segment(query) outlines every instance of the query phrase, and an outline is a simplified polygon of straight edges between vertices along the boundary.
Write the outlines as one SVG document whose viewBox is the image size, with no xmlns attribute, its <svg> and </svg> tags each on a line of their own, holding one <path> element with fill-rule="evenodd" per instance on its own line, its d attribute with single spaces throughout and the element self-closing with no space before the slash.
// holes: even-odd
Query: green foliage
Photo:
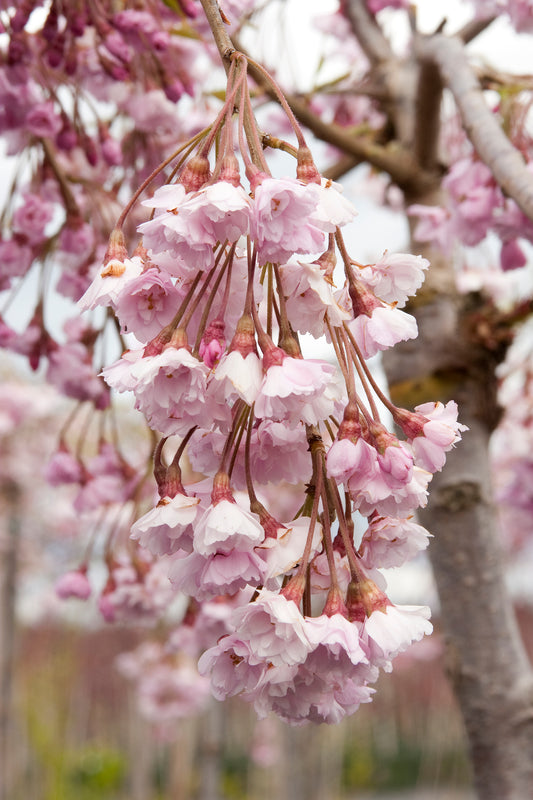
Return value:
<svg viewBox="0 0 533 800">
<path fill-rule="evenodd" d="M 113 792 L 121 787 L 125 773 L 125 761 L 122 755 L 113 750 L 90 746 L 70 755 L 70 763 L 65 772 L 65 781 L 77 792 L 72 794 L 73 798 L 90 800 L 94 797 L 111 797 Z"/>
<path fill-rule="evenodd" d="M 396 749 L 385 751 L 368 741 L 363 745 L 359 745 L 345 750 L 343 769 L 343 786 L 346 790 L 369 789 L 380 791 L 411 789 L 431 782 L 430 778 L 438 779 L 440 785 L 458 785 L 467 783 L 469 776 L 468 764 L 464 753 L 454 750 L 443 752 L 439 749 L 429 751 L 427 745 L 423 746 L 419 743 L 401 739 Z"/>
</svg>

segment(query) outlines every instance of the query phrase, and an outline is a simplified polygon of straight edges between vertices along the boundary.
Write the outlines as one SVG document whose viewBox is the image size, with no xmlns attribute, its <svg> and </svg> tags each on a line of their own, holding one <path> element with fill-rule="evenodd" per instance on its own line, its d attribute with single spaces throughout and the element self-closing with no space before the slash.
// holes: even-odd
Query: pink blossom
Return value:
<svg viewBox="0 0 533 800">
<path fill-rule="evenodd" d="M 393 490 L 388 488 L 380 476 L 372 481 L 367 483 L 363 486 L 348 486 L 355 507 L 364 516 L 369 516 L 374 512 L 384 516 L 407 518 L 415 509 L 427 506 L 428 496 L 428 485 L 432 477 L 431 473 L 414 465 L 411 479 L 400 488 Z"/>
<path fill-rule="evenodd" d="M 500 254 L 500 262 L 502 270 L 505 272 L 523 267 L 527 264 L 527 258 L 524 252 L 518 243 L 516 239 L 508 239 L 502 243 Z"/>
<path fill-rule="evenodd" d="M 189 197 L 179 209 L 179 213 L 187 226 L 187 235 L 194 240 L 208 242 L 213 245 L 223 241 L 235 242 L 248 232 L 252 210 L 252 202 L 242 187 L 233 185 L 226 181 L 218 181 L 203 188 Z"/>
<path fill-rule="evenodd" d="M 369 525 L 362 538 L 360 549 L 361 561 L 366 568 L 387 568 L 400 566 L 428 546 L 431 535 L 426 529 L 414 522 L 412 518 L 404 519 L 377 516 L 370 519 Z"/>
<path fill-rule="evenodd" d="M 326 331 L 325 316 L 326 312 L 330 323 L 333 327 L 342 325 L 343 321 L 350 319 L 349 313 L 338 304 L 333 293 L 333 286 L 326 276 L 319 263 L 307 263 L 300 261 L 296 263 L 291 261 L 281 268 L 282 283 L 286 299 L 287 312 L 293 328 L 303 333 L 309 332 L 316 337 L 322 336 Z"/>
<path fill-rule="evenodd" d="M 424 242 L 432 242 L 445 253 L 449 253 L 453 238 L 451 235 L 450 212 L 446 209 L 439 206 L 427 206 L 419 204 L 413 204 L 407 210 L 408 215 L 418 217 L 414 230 L 414 235 L 417 240 Z"/>
<path fill-rule="evenodd" d="M 255 401 L 259 392 L 263 378 L 261 362 L 256 353 L 251 352 L 244 356 L 239 351 L 235 350 L 223 355 L 216 365 L 208 384 L 208 394 L 215 398 L 217 402 L 232 403 L 239 398 L 243 399 L 248 405 L 252 405 Z"/>
<path fill-rule="evenodd" d="M 173 596 L 173 591 L 166 574 L 166 565 L 160 561 L 152 564 L 145 563 L 142 573 L 126 562 L 115 565 L 111 573 L 110 581 L 99 600 L 99 608 L 106 621 L 151 622 L 161 617 Z"/>
<path fill-rule="evenodd" d="M 362 625 L 362 634 L 364 645 L 371 663 L 389 672 L 393 669 L 391 662 L 395 656 L 407 649 L 412 642 L 421 640 L 424 635 L 429 635 L 433 629 L 433 625 L 429 622 L 430 610 L 427 606 L 405 606 L 389 604 L 372 612 Z"/>
<path fill-rule="evenodd" d="M 149 550 L 152 554 L 157 556 L 173 554 L 180 549 L 188 551 L 192 549 L 193 526 L 198 514 L 199 498 L 191 497 L 179 492 L 173 497 L 162 497 L 157 506 L 146 513 L 134 523 L 131 529 L 131 538 L 138 541 L 141 546 Z"/>
<path fill-rule="evenodd" d="M 88 359 L 87 349 L 79 341 L 56 347 L 49 355 L 49 362 L 47 370 L 47 380 L 55 386 L 65 395 L 81 401 L 89 400 L 94 403 L 95 407 L 101 410 L 109 406 L 109 391 L 102 379 L 97 375 Z"/>
<path fill-rule="evenodd" d="M 386 8 L 391 8 L 398 9 L 407 8 L 409 5 L 409 0 L 367 0 L 367 4 L 368 8 L 371 13 L 375 14 L 382 10 Z"/>
<path fill-rule="evenodd" d="M 531 33 L 533 29 L 533 5 L 532 0 L 473 0 L 477 16 L 483 19 L 505 13 L 509 16 L 512 24 L 518 32 L 522 32 Z"/>
<path fill-rule="evenodd" d="M 405 445 L 398 443 L 392 435 L 382 436 L 385 440 L 390 439 L 392 443 L 385 446 L 375 436 L 370 437 L 376 446 L 371 445 L 360 435 L 356 435 L 355 428 L 352 436 L 345 435 L 344 428 L 347 424 L 346 415 L 339 431 L 339 437 L 332 445 L 327 455 L 327 464 L 328 474 L 338 482 L 344 482 L 354 502 L 356 508 L 378 508 L 382 502 L 406 502 L 406 498 L 410 496 L 414 472 L 412 455 Z"/>
<path fill-rule="evenodd" d="M 167 647 L 155 642 L 145 642 L 131 652 L 120 654 L 116 660 L 116 666 L 124 677 L 137 683 L 138 700 L 140 713 L 158 726 L 164 725 L 177 719 L 198 713 L 204 707 L 209 695 L 209 682 L 199 675 L 192 657 L 182 651 L 172 656 Z"/>
<path fill-rule="evenodd" d="M 123 34 L 134 34 L 144 36 L 148 36 L 154 33 L 158 27 L 155 19 L 153 15 L 147 11 L 143 11 L 134 9 L 125 9 L 113 15 L 113 22 L 117 29 Z"/>
<path fill-rule="evenodd" d="M 226 241 L 235 242 L 248 231 L 251 213 L 251 201 L 241 187 L 236 187 L 225 181 L 220 181 L 203 188 L 196 193 L 186 194 L 182 184 L 164 186 L 157 190 L 152 199 L 144 202 L 148 207 L 165 209 L 148 222 L 141 224 L 137 230 L 142 233 L 145 247 L 156 253 L 169 250 L 177 259 L 191 262 L 198 268 L 209 269 L 214 262 L 212 248 L 216 243 Z"/>
<path fill-rule="evenodd" d="M 135 256 L 131 259 L 127 259 L 123 262 L 113 259 L 100 268 L 88 289 L 78 303 L 78 308 L 82 311 L 100 306 L 110 306 L 115 309 L 118 296 L 125 290 L 129 283 L 140 276 L 143 270 L 143 264 L 139 257 Z"/>
<path fill-rule="evenodd" d="M 382 424 L 370 421 L 368 425 L 369 429 L 369 439 L 377 450 L 377 462 L 379 471 L 384 481 L 391 490 L 399 489 L 411 480 L 413 467 L 413 456 L 408 446 L 404 443 L 399 441 L 395 435 L 389 433 Z"/>
<path fill-rule="evenodd" d="M 95 235 L 93 227 L 89 223 L 85 223 L 70 227 L 67 225 L 63 227 L 60 234 L 58 243 L 59 249 L 65 253 L 73 254 L 79 257 L 80 263 L 88 258 L 91 254 L 95 245 Z"/>
<path fill-rule="evenodd" d="M 108 135 L 103 140 L 101 144 L 101 149 L 102 155 L 106 163 L 107 164 L 112 167 L 121 165 L 123 162 L 123 155 L 121 143 L 112 137 Z"/>
<path fill-rule="evenodd" d="M 120 61 L 125 63 L 129 63 L 133 57 L 134 50 L 126 43 L 124 39 L 118 31 L 113 31 L 107 35 L 104 41 L 105 46 L 108 51 Z"/>
<path fill-rule="evenodd" d="M 300 424 L 291 429 L 285 423 L 262 419 L 252 431 L 250 453 L 251 465 L 254 481 L 262 484 L 283 481 L 293 484 L 308 480 L 311 473 L 311 467 L 308 455 L 308 445 L 304 426 Z M 222 431 L 200 429 L 193 434 L 188 452 L 191 465 L 195 471 L 213 476 L 218 470 L 226 436 Z M 241 456 L 237 459 L 232 476 L 232 484 L 239 488 L 246 487 L 243 465 L 244 459 L 244 442 L 241 440 L 240 449 Z"/>
<path fill-rule="evenodd" d="M 209 681 L 199 675 L 194 665 L 182 658 L 174 664 L 168 663 L 168 657 L 165 653 L 165 661 L 154 666 L 141 676 L 138 686 L 139 708 L 141 714 L 147 719 L 159 726 L 184 718 L 196 715 L 204 709 L 210 696 Z"/>
<path fill-rule="evenodd" d="M 506 6 L 504 10 L 509 14 L 512 24 L 518 32 L 533 33 L 533 4 L 532 0 L 507 0 Z"/>
<path fill-rule="evenodd" d="M 352 479 L 357 480 L 356 476 L 360 476 L 361 481 L 367 482 L 377 475 L 377 451 L 361 437 L 355 441 L 349 438 L 342 438 L 334 441 L 327 454 L 327 465 L 328 475 L 338 483 L 345 483 Z"/>
<path fill-rule="evenodd" d="M 247 695 L 254 691 L 267 669 L 266 663 L 256 659 L 251 651 L 248 643 L 238 633 L 232 633 L 222 638 L 217 645 L 206 651 L 201 657 L 198 663 L 199 672 L 203 675 L 210 673 L 212 692 L 216 699 L 223 700 L 228 697 L 243 693 Z"/>
<path fill-rule="evenodd" d="M 48 101 L 46 102 L 38 103 L 31 108 L 26 115 L 25 126 L 33 135 L 42 138 L 53 138 L 62 129 L 62 122 L 61 117 L 56 113 L 53 102 Z"/>
<path fill-rule="evenodd" d="M 457 421 L 458 411 L 457 405 L 454 401 L 450 401 L 445 405 L 439 402 L 435 403 L 426 403 L 415 408 L 415 414 L 406 411 L 398 410 L 395 415 L 396 420 L 410 439 L 416 464 L 426 470 L 434 472 L 442 469 L 446 458 L 445 454 L 461 439 L 460 433 L 469 429 Z"/>
<path fill-rule="evenodd" d="M 264 538 L 264 532 L 255 515 L 240 507 L 236 502 L 229 499 L 223 499 L 208 508 L 203 514 L 195 525 L 193 546 L 195 551 L 205 556 L 217 553 L 222 553 L 226 554 L 233 550 L 250 550 L 256 545 L 260 544 Z"/>
<path fill-rule="evenodd" d="M 414 317 L 392 306 L 381 305 L 373 309 L 371 316 L 361 313 L 348 325 L 365 359 L 372 357 L 378 352 L 393 346 L 400 341 L 416 338 L 418 330 L 416 321 Z"/>
<path fill-rule="evenodd" d="M 86 275 L 76 271 L 69 271 L 64 269 L 55 287 L 58 294 L 70 299 L 75 302 L 78 302 L 88 288 L 89 281 Z"/>
<path fill-rule="evenodd" d="M 17 208 L 13 214 L 12 223 L 12 228 L 14 232 L 25 237 L 30 245 L 37 245 L 42 243 L 46 238 L 46 228 L 48 224 L 52 219 L 54 210 L 53 204 L 42 199 L 37 194 L 27 193 L 23 195 L 23 204 Z"/>
<path fill-rule="evenodd" d="M 373 290 L 380 299 L 388 303 L 395 303 L 402 307 L 408 298 L 416 293 L 424 281 L 424 272 L 429 266 L 429 261 L 420 255 L 402 254 L 390 254 L 386 252 L 374 265 L 365 266 L 359 273 L 359 277 L 368 288 Z"/>
<path fill-rule="evenodd" d="M 174 588 L 200 601 L 226 594 L 231 595 L 250 586 L 256 587 L 263 583 L 266 570 L 266 564 L 258 553 L 251 549 L 245 550 L 231 550 L 225 553 L 214 553 L 204 556 L 199 553 L 194 552 L 182 558 L 178 552 L 172 563 L 169 573 L 169 578 Z"/>
<path fill-rule="evenodd" d="M 24 275 L 30 269 L 33 259 L 33 254 L 31 248 L 26 245 L 20 244 L 14 239 L 0 240 L 0 285 L 5 284 L 5 289 L 9 284 L 11 279 L 17 277 Z"/>
<path fill-rule="evenodd" d="M 143 357 L 140 351 L 126 355 L 109 367 L 103 370 L 103 374 L 108 384 L 119 391 L 133 390 L 135 397 L 135 407 L 145 415 L 151 427 L 165 435 L 184 434 L 192 427 L 201 423 L 208 413 L 205 404 L 207 367 L 197 359 L 184 347 L 167 346 L 160 355 Z"/>
<path fill-rule="evenodd" d="M 251 456 L 254 477 L 261 483 L 285 481 L 289 483 L 295 483 L 308 480 L 312 472 L 307 450 L 308 446 L 304 426 L 300 424 L 290 429 L 283 423 L 270 420 L 262 420 L 259 425 L 255 434 Z"/>
<path fill-rule="evenodd" d="M 285 679 L 268 671 L 260 682 L 254 706 L 261 717 L 271 710 L 290 724 L 300 725 L 307 722 L 335 724 L 348 714 L 354 713 L 362 702 L 370 702 L 374 690 L 366 685 L 377 678 L 377 668 L 371 667 L 360 643 L 357 627 L 338 614 L 329 617 L 324 615 L 314 618 L 306 617 L 306 631 L 313 648 L 293 675 L 287 675 Z"/>
<path fill-rule="evenodd" d="M 224 320 L 220 318 L 215 318 L 207 327 L 204 332 L 201 339 L 199 349 L 199 356 L 211 370 L 215 366 L 226 349 L 225 326 Z"/>
<path fill-rule="evenodd" d="M 178 309 L 181 296 L 168 275 L 153 267 L 128 280 L 123 282 L 121 287 L 115 295 L 114 306 L 122 326 L 122 333 L 132 332 L 139 341 L 146 342 L 155 337 L 174 317 Z"/>
<path fill-rule="evenodd" d="M 83 600 L 87 600 L 91 594 L 91 587 L 84 568 L 79 570 L 68 572 L 62 575 L 55 584 L 55 591 L 59 598 L 66 599 L 73 597 Z"/>
<path fill-rule="evenodd" d="M 248 642 L 251 654 L 257 659 L 271 663 L 275 666 L 290 666 L 300 663 L 313 647 L 306 633 L 305 621 L 294 601 L 288 600 L 282 595 L 262 589 L 255 601 L 235 610 L 232 615 L 231 621 L 240 636 Z"/>
<path fill-rule="evenodd" d="M 319 187 L 317 208 L 312 214 L 310 218 L 311 222 L 324 231 L 328 233 L 334 233 L 337 227 L 341 227 L 352 221 L 357 214 L 357 212 L 352 203 L 345 198 L 342 193 L 343 190 L 341 185 L 335 183 L 330 180 L 322 179 L 322 183 Z"/>
<path fill-rule="evenodd" d="M 310 219 L 312 214 L 317 210 L 320 199 L 320 188 L 315 184 L 303 184 L 295 180 L 266 178 L 256 187 L 255 194 L 254 214 L 251 227 L 251 234 L 257 245 L 259 263 L 275 262 L 284 263 L 295 253 L 306 254 L 324 251 L 325 238 L 323 233 Z"/>
<path fill-rule="evenodd" d="M 44 474 L 47 481 L 53 486 L 64 484 L 79 483 L 84 479 L 84 471 L 81 462 L 71 453 L 61 446 L 48 462 L 46 466 Z"/>
<path fill-rule="evenodd" d="M 280 588 L 277 584 L 270 586 L 269 581 L 287 574 L 301 561 L 309 531 L 309 517 L 301 517 L 277 528 L 277 537 L 267 536 L 259 547 L 259 551 L 266 562 L 268 569 L 265 579 L 266 588 Z M 319 551 L 322 545 L 322 526 L 317 523 L 314 528 L 310 554 L 310 559 Z"/>
<path fill-rule="evenodd" d="M 267 367 L 259 393 L 256 399 L 255 412 L 258 417 L 282 421 L 292 426 L 301 421 L 308 424 L 315 424 L 319 421 L 327 418 L 335 412 L 337 404 L 342 397 L 335 366 L 324 361 L 292 358 L 284 354 L 282 350 L 275 348 L 275 361 L 271 358 L 271 365 Z"/>
<path fill-rule="evenodd" d="M 82 488 L 74 501 L 74 506 L 77 511 L 88 511 L 107 504 L 124 502 L 129 496 L 138 479 L 137 475 L 123 460 L 112 444 L 102 441 L 99 446 L 98 453 L 88 460 Z"/>
<path fill-rule="evenodd" d="M 312 560 L 310 572 L 311 587 L 314 593 L 326 592 L 330 589 L 331 583 L 331 576 L 327 557 L 326 553 L 321 553 Z M 340 589 L 346 594 L 351 578 L 349 563 L 347 557 L 335 549 L 334 552 L 334 563 Z"/>
</svg>

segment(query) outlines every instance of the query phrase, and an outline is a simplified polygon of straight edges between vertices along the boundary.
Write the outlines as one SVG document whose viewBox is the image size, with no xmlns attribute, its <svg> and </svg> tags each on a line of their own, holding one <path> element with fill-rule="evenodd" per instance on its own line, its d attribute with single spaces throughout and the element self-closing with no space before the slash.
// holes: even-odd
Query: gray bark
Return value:
<svg viewBox="0 0 533 800">
<path fill-rule="evenodd" d="M 411 407 L 424 401 L 455 399 L 459 405 L 461 422 L 470 428 L 456 448 L 449 454 L 446 467 L 430 483 L 430 502 L 420 514 L 421 523 L 434 534 L 429 550 L 441 605 L 440 616 L 446 642 L 447 670 L 455 691 L 467 731 L 476 788 L 480 800 L 524 800 L 531 795 L 533 784 L 533 674 L 521 640 L 504 576 L 505 562 L 501 547 L 496 510 L 492 501 L 488 448 L 490 433 L 497 419 L 494 368 L 498 355 L 488 351 L 472 338 L 468 320 L 477 310 L 468 307 L 468 299 L 455 294 L 451 285 L 449 263 L 433 264 L 433 277 L 411 310 L 418 319 L 419 340 L 394 348 L 384 360 L 394 402 Z"/>
</svg>

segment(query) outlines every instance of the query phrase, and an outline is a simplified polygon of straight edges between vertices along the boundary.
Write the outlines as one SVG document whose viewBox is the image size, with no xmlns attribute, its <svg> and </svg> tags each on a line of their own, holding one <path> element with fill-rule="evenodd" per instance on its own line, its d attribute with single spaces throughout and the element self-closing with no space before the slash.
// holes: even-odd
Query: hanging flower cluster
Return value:
<svg viewBox="0 0 533 800">
<path fill-rule="evenodd" d="M 415 511 L 426 504 L 432 473 L 442 468 L 446 452 L 461 438 L 455 403 L 428 403 L 411 412 L 394 407 L 377 386 L 365 360 L 380 351 L 418 335 L 414 318 L 400 308 L 422 283 L 428 262 L 419 256 L 386 254 L 376 265 L 359 265 L 348 253 L 341 230 L 357 213 L 338 188 L 319 174 L 300 128 L 281 95 L 279 99 L 297 136 L 298 148 L 269 136 L 269 144 L 295 155 L 295 176 L 274 178 L 264 155 L 264 141 L 253 117 L 247 83 L 247 60 L 237 52 L 231 60 L 225 104 L 210 128 L 176 155 L 182 157 L 171 179 L 144 202 L 152 216 L 138 227 L 142 240 L 129 258 L 121 228 L 130 207 L 126 209 L 112 235 L 104 263 L 78 305 L 84 310 L 106 305 L 117 316 L 123 333 L 133 334 L 136 343 L 102 373 L 110 388 L 131 393 L 152 430 L 161 436 L 153 463 L 160 501 L 132 525 L 131 538 L 141 549 L 143 567 L 132 577 L 115 563 L 104 596 L 110 614 L 144 600 L 132 595 L 132 583 L 147 584 L 152 562 L 165 563 L 173 590 L 191 596 L 196 613 L 186 615 L 191 634 L 202 605 L 226 598 L 232 604 L 217 645 L 202 642 L 201 673 L 209 676 L 217 699 L 238 694 L 252 702 L 261 717 L 271 710 L 290 723 L 335 722 L 370 700 L 379 669 L 390 670 L 393 657 L 431 630 L 428 608 L 392 605 L 379 567 L 400 565 L 427 545 L 429 533 L 413 521 Z M 308 332 L 331 342 L 333 362 L 303 356 L 298 335 Z M 377 398 L 389 409 L 403 438 L 387 430 L 379 416 Z M 184 480 L 181 462 L 187 452 L 191 466 L 206 478 L 195 483 Z M 354 534 L 354 517 L 367 523 L 360 545 Z M 337 260 L 342 265 L 344 285 L 337 290 L 333 281 Z M 178 437 L 173 459 L 164 459 L 170 437 Z"/>
</svg>

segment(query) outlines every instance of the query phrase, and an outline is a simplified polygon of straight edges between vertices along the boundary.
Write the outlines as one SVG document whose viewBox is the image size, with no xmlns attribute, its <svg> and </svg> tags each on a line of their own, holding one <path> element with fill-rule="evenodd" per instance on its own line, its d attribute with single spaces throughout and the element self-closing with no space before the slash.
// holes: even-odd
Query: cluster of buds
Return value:
<svg viewBox="0 0 533 800">
<path fill-rule="evenodd" d="M 229 72 L 225 104 L 214 123 L 186 149 L 171 179 L 144 202 L 153 215 L 138 227 L 143 239 L 130 259 L 119 224 L 113 233 L 104 264 L 80 302 L 81 309 L 109 306 L 135 343 L 102 373 L 111 388 L 131 393 L 152 430 L 161 436 L 155 455 L 154 471 L 159 493 L 159 503 L 134 523 L 131 535 L 146 557 L 166 563 L 172 588 L 202 604 L 226 598 L 232 603 L 224 635 L 200 657 L 200 672 L 210 676 L 216 698 L 242 694 L 262 716 L 272 710 L 290 723 L 335 722 L 371 698 L 379 669 L 390 670 L 393 657 L 431 630 L 428 608 L 392 605 L 379 567 L 398 566 L 427 546 L 429 533 L 413 521 L 413 514 L 426 504 L 431 473 L 442 468 L 446 453 L 461 436 L 455 404 L 428 403 L 411 412 L 394 407 L 377 386 L 366 360 L 380 351 L 417 335 L 416 321 L 400 308 L 422 283 L 428 262 L 419 256 L 385 254 L 377 264 L 360 265 L 348 253 L 341 230 L 357 213 L 336 185 L 320 176 L 296 120 L 280 96 L 299 145 L 268 139 L 296 157 L 295 177 L 275 178 L 271 174 L 251 108 L 247 84 L 247 59 L 235 52 Z M 303 356 L 299 336 L 308 333 L 331 342 L 332 361 Z M 376 400 L 386 404 L 405 439 L 385 429 Z M 203 480 L 186 482 L 182 465 L 184 454 Z M 335 287 L 337 260 L 343 272 L 343 286 Z M 174 436 L 174 457 L 164 460 Z M 360 542 L 354 531 L 367 525 Z"/>
</svg>

